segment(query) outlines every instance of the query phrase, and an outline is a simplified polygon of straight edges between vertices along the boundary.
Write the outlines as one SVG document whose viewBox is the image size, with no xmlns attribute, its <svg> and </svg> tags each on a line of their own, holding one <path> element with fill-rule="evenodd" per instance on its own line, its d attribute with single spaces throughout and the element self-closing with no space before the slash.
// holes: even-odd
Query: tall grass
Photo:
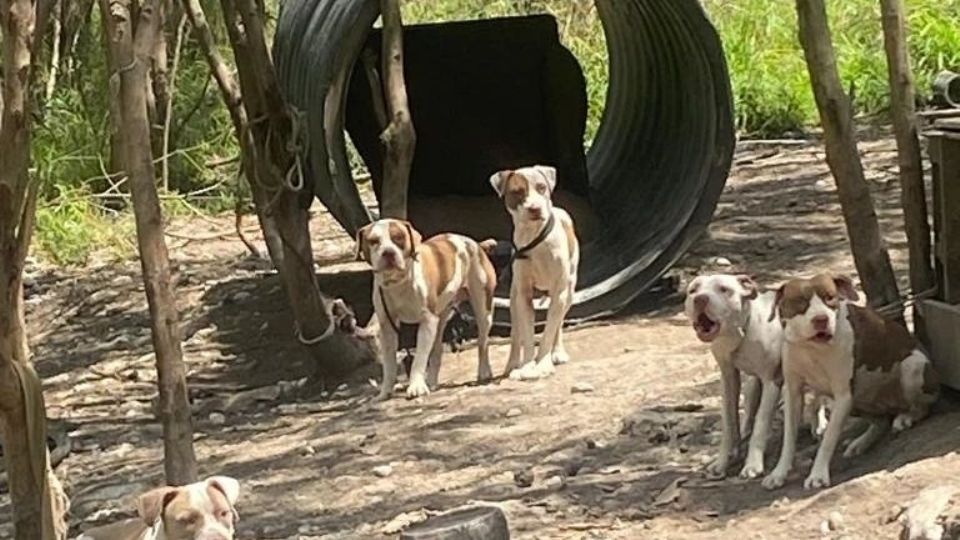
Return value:
<svg viewBox="0 0 960 540">
<path fill-rule="evenodd" d="M 109 92 L 97 12 L 78 42 L 74 73 L 64 80 L 40 114 L 33 147 L 34 171 L 42 185 L 37 236 L 40 251 L 59 263 L 82 263 L 95 250 L 127 254 L 132 251 L 130 216 L 103 208 L 93 195 L 111 186 L 106 177 L 110 156 Z M 794 3 L 790 0 L 701 0 L 722 38 L 732 80 L 738 129 L 745 135 L 775 135 L 805 129 L 818 121 L 802 53 L 797 41 Z M 236 165 L 212 168 L 206 164 L 238 154 L 230 121 L 215 86 L 208 83 L 208 69 L 195 43 L 188 37 L 182 58 L 174 109 L 171 166 L 171 195 L 185 195 L 200 189 L 215 199 L 197 203 L 205 211 L 214 212 L 232 205 L 238 192 L 235 185 Z M 594 138 L 603 111 L 609 74 L 604 32 L 593 0 L 404 0 L 404 21 L 415 23 L 546 13 L 556 17 L 562 41 L 580 61 L 587 81 L 588 105 L 587 144 Z M 889 98 L 878 0 L 827 0 L 843 81 L 856 89 L 856 111 L 868 114 L 884 113 Z M 925 95 L 936 72 L 948 68 L 960 70 L 960 0 L 905 0 L 909 11 L 910 47 L 919 90 Z M 215 3 L 207 7 L 215 29 L 223 27 Z M 165 199 L 170 211 L 177 211 L 177 204 Z M 275 9 L 276 0 L 268 0 L 268 5 Z"/>
<path fill-rule="evenodd" d="M 818 121 L 802 51 L 797 40 L 797 21 L 793 2 L 789 0 L 702 0 L 723 41 L 733 86 L 738 129 L 744 134 L 769 135 L 801 130 Z M 592 140 L 602 113 L 608 76 L 605 42 L 599 18 L 592 0 L 411 0 L 404 4 L 405 22 L 416 23 L 548 12 L 557 18 L 563 43 L 578 57 L 588 82 L 589 111 L 587 140 Z M 883 113 L 888 101 L 888 87 L 878 0 L 828 0 L 829 13 L 841 74 L 846 84 L 855 88 L 857 112 L 869 114 Z M 937 72 L 947 68 L 960 69 L 960 0 L 908 0 L 910 43 L 918 86 L 922 94 L 929 92 L 930 83 Z"/>
</svg>

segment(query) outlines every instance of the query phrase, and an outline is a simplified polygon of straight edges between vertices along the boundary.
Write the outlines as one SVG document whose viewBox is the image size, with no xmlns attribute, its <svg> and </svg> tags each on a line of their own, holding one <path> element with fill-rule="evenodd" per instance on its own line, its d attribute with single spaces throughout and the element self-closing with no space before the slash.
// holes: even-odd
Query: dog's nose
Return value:
<svg viewBox="0 0 960 540">
<path fill-rule="evenodd" d="M 820 315 L 815 317 L 810 321 L 814 329 L 818 331 L 823 331 L 827 329 L 829 324 L 829 317 L 825 315 Z"/>
<path fill-rule="evenodd" d="M 709 296 L 705 294 L 701 294 L 694 297 L 694 307 L 701 311 L 705 309 L 709 303 Z"/>
<path fill-rule="evenodd" d="M 532 219 L 538 219 L 542 218 L 543 214 L 543 212 L 541 208 L 537 207 L 533 207 L 529 209 L 528 208 L 528 213 Z"/>
</svg>

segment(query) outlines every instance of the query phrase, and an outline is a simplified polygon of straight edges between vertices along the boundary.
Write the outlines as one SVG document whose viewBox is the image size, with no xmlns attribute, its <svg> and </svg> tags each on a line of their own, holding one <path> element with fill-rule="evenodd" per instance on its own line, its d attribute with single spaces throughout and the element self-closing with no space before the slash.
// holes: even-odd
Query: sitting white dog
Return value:
<svg viewBox="0 0 960 540">
<path fill-rule="evenodd" d="M 709 344 L 721 373 L 723 406 L 722 411 L 723 430 L 719 456 L 708 467 L 708 473 L 714 476 L 724 476 L 731 461 L 736 458 L 741 435 L 752 431 L 746 461 L 739 475 L 744 478 L 756 478 L 764 472 L 764 456 L 771 423 L 779 399 L 781 380 L 781 348 L 783 341 L 783 330 L 779 319 L 769 317 L 775 302 L 775 292 L 760 293 L 751 277 L 720 274 L 698 277 L 689 284 L 685 304 L 685 312 L 700 340 Z M 739 422 L 739 402 L 741 387 L 741 372 L 751 377 L 745 390 L 745 416 L 742 427 Z M 757 405 L 757 386 L 763 386 Z"/>
</svg>

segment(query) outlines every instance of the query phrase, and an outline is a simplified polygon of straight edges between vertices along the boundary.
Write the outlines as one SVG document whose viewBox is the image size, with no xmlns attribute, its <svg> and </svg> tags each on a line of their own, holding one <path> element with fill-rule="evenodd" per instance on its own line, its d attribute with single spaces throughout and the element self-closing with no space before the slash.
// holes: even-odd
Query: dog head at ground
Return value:
<svg viewBox="0 0 960 540">
<path fill-rule="evenodd" d="M 357 246 L 356 251 L 357 260 L 363 260 L 370 263 L 375 273 L 405 273 L 411 261 L 415 258 L 423 237 L 408 221 L 395 219 L 381 219 L 365 226 L 358 230 L 356 237 Z"/>
<path fill-rule="evenodd" d="M 824 274 L 820 274 L 808 279 L 793 279 L 782 285 L 777 292 L 773 310 L 770 315 L 772 319 L 779 313 L 785 332 L 785 338 L 788 342 L 827 345 L 832 343 L 837 333 L 837 325 L 838 313 L 845 302 L 860 300 L 849 277 Z"/>
<path fill-rule="evenodd" d="M 548 218 L 552 210 L 553 205 L 551 197 L 556 187 L 557 171 L 551 166 L 535 165 L 514 170 L 503 170 L 491 176 L 490 182 L 494 189 L 503 201 L 515 224 L 520 224 L 530 222 L 542 222 Z"/>
<path fill-rule="evenodd" d="M 139 518 L 89 530 L 79 536 L 77 540 L 234 540 L 235 524 L 238 517 L 235 506 L 240 490 L 239 482 L 234 478 L 223 476 L 214 476 L 202 481 L 184 486 L 168 486 L 156 488 L 145 493 L 137 499 L 136 505 Z"/>
<path fill-rule="evenodd" d="M 696 277 L 688 286 L 685 302 L 685 312 L 700 340 L 708 343 L 712 342 L 727 328 L 740 328 L 745 324 L 749 311 L 749 302 L 758 296 L 758 287 L 749 276 L 742 275 L 716 274 Z"/>
</svg>

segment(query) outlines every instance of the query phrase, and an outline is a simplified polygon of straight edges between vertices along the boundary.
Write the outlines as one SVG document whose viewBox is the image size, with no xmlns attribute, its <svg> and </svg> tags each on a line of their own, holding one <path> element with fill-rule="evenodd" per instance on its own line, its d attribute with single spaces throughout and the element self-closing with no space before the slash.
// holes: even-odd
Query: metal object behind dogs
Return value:
<svg viewBox="0 0 960 540">
<path fill-rule="evenodd" d="M 477 506 L 470 508 L 457 510 L 431 518 L 424 522 L 410 527 L 400 535 L 400 540 L 511 540 L 506 516 L 502 510 L 493 506 Z"/>
<path fill-rule="evenodd" d="M 587 177 L 584 195 L 601 223 L 600 232 L 583 243 L 578 286 L 568 320 L 577 321 L 613 314 L 657 282 L 705 230 L 710 221 L 727 178 L 735 144 L 730 83 L 720 39 L 697 0 L 595 0 L 606 38 L 609 58 L 609 84 L 601 125 L 585 158 Z M 356 86 L 356 68 L 379 15 L 379 0 L 285 0 L 278 24 L 274 52 L 278 76 L 289 103 L 300 112 L 308 142 L 306 166 L 309 187 L 350 234 L 370 218 L 360 198 L 348 164 L 344 126 L 351 85 Z M 485 193 L 495 198 L 486 181 L 495 169 L 478 178 L 450 169 L 447 184 L 437 184 L 437 179 L 411 176 L 411 193 L 426 186 L 452 195 Z M 466 67 L 500 69 L 481 44 L 474 50 Z M 496 299 L 495 325 L 508 325 L 508 299 L 501 288 Z M 425 111 L 411 108 L 418 137 L 445 127 L 417 120 Z M 457 153 L 464 156 L 495 149 L 470 147 L 466 142 Z M 444 137 L 469 141 L 474 134 L 453 130 Z M 549 94 L 566 92 L 567 85 L 546 85 Z M 418 65 L 415 55 L 404 54 L 408 70 Z M 434 81 L 444 81 L 442 63 L 437 61 Z M 531 25 L 543 25 L 542 17 L 527 17 Z M 418 168 L 422 147 L 418 145 L 413 168 Z M 524 22 L 503 18 L 502 24 L 515 26 Z M 574 173 L 573 192 L 581 187 Z M 439 40 L 434 49 L 448 51 Z M 541 106 L 548 107 L 552 98 L 547 96 Z M 576 118 L 568 118 L 566 126 L 574 125 Z M 504 82 L 490 79 L 487 86 Z M 408 81 L 412 103 L 416 99 Z M 369 166 L 375 176 L 381 171 Z"/>
</svg>

